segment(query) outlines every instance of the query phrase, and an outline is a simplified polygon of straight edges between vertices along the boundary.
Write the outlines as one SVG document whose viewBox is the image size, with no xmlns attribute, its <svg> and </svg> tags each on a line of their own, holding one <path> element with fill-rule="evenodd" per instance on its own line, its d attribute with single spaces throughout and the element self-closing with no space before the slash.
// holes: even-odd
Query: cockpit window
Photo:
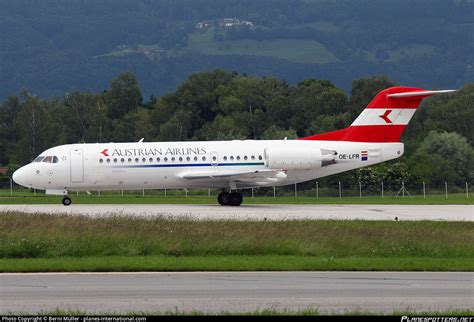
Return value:
<svg viewBox="0 0 474 322">
<path fill-rule="evenodd" d="M 44 156 L 38 156 L 37 158 L 32 161 L 34 162 L 41 162 L 43 160 Z"/>
<path fill-rule="evenodd" d="M 58 157 L 56 156 L 39 156 L 33 161 L 36 162 L 54 163 L 58 163 L 59 161 Z"/>
</svg>

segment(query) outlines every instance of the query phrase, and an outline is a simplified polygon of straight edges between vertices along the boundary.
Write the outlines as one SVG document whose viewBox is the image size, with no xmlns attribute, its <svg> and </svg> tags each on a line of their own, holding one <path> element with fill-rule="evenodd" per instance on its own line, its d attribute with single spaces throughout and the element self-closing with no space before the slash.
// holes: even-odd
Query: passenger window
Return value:
<svg viewBox="0 0 474 322">
<path fill-rule="evenodd" d="M 194 161 L 197 161 L 198 159 L 199 158 L 195 156 L 194 159 Z"/>
<path fill-rule="evenodd" d="M 107 163 L 110 163 L 110 159 L 108 158 L 106 159 Z"/>
<path fill-rule="evenodd" d="M 224 156 L 223 160 L 224 158 L 224 161 L 227 161 L 227 156 Z"/>
<path fill-rule="evenodd" d="M 100 163 L 103 163 L 103 159 L 101 157 L 99 160 Z"/>
<path fill-rule="evenodd" d="M 212 159 L 214 161 L 216 161 L 217 157 L 216 159 L 216 156 L 213 156 Z"/>
<path fill-rule="evenodd" d="M 232 156 L 230 156 L 230 160 L 233 161 L 234 159 L 234 157 Z"/>
<path fill-rule="evenodd" d="M 113 160 L 114 163 L 117 163 L 117 159 L 115 157 Z"/>
<path fill-rule="evenodd" d="M 236 159 L 239 160 L 240 160 L 240 156 L 237 156 Z"/>
<path fill-rule="evenodd" d="M 204 155 L 202 158 L 202 161 L 206 161 L 206 157 Z"/>
<path fill-rule="evenodd" d="M 164 162 L 167 162 L 168 160 L 168 158 L 166 156 L 164 159 Z"/>
<path fill-rule="evenodd" d="M 130 158 L 128 158 L 128 162 L 132 162 L 132 159 Z"/>
<path fill-rule="evenodd" d="M 160 162 L 160 158 L 158 156 L 157 158 L 157 162 Z"/>
<path fill-rule="evenodd" d="M 262 160 L 262 156 L 260 154 L 258 157 L 259 160 Z"/>
<path fill-rule="evenodd" d="M 135 162 L 138 163 L 139 162 L 139 158 L 135 158 Z"/>
<path fill-rule="evenodd" d="M 172 157 L 171 160 L 173 163 L 175 161 L 175 157 Z"/>
<path fill-rule="evenodd" d="M 244 159 L 244 160 L 248 160 L 248 158 L 245 154 Z"/>
<path fill-rule="evenodd" d="M 142 162 L 145 163 L 146 162 L 146 158 L 142 158 Z"/>
<path fill-rule="evenodd" d="M 251 160 L 255 160 L 255 156 L 253 154 L 251 157 Z"/>
<path fill-rule="evenodd" d="M 190 157 L 189 156 L 185 159 L 188 161 L 190 161 Z"/>
<path fill-rule="evenodd" d="M 125 159 L 123 158 L 121 158 L 121 163 L 124 163 L 125 161 Z"/>
<path fill-rule="evenodd" d="M 179 157 L 179 161 L 181 162 L 183 160 L 182 157 Z"/>
</svg>

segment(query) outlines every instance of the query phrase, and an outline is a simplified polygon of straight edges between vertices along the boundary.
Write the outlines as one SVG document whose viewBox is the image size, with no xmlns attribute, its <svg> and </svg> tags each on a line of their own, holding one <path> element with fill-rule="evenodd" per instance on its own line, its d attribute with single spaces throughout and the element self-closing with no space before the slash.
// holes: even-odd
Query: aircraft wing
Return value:
<svg viewBox="0 0 474 322">
<path fill-rule="evenodd" d="M 217 181 L 250 182 L 271 181 L 276 181 L 279 179 L 283 179 L 287 177 L 285 170 L 279 169 L 260 169 L 258 170 L 229 170 L 219 171 L 219 170 L 204 172 L 197 172 L 185 173 L 180 176 L 185 179 L 189 180 L 206 179 L 213 179 Z"/>
</svg>

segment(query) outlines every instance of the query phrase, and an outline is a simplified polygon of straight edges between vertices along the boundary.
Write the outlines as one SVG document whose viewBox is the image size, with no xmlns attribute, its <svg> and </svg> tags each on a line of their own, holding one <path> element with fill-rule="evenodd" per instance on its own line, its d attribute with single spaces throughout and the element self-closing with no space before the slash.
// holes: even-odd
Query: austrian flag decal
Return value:
<svg viewBox="0 0 474 322">
<path fill-rule="evenodd" d="M 367 161 L 368 159 L 368 151 L 361 151 L 361 160 L 363 161 Z"/>
</svg>

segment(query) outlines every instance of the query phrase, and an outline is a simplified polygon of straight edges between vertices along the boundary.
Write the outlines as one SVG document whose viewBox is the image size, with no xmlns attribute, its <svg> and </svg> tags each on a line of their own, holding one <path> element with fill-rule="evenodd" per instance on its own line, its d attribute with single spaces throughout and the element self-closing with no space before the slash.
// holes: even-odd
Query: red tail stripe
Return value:
<svg viewBox="0 0 474 322">
<path fill-rule="evenodd" d="M 329 132 L 302 138 L 302 140 L 312 140 L 335 141 L 371 142 L 399 142 L 399 139 L 406 127 L 406 125 L 365 125 L 363 126 L 351 126 L 345 129 Z"/>
<path fill-rule="evenodd" d="M 422 99 L 426 97 L 431 96 L 431 94 L 426 94 L 418 96 L 408 97 L 388 97 L 387 94 L 392 94 L 408 92 L 424 92 L 427 90 L 413 87 L 393 87 L 384 90 L 378 93 L 368 105 L 367 108 L 381 108 L 385 109 L 390 108 L 417 108 L 421 102 Z"/>
</svg>

